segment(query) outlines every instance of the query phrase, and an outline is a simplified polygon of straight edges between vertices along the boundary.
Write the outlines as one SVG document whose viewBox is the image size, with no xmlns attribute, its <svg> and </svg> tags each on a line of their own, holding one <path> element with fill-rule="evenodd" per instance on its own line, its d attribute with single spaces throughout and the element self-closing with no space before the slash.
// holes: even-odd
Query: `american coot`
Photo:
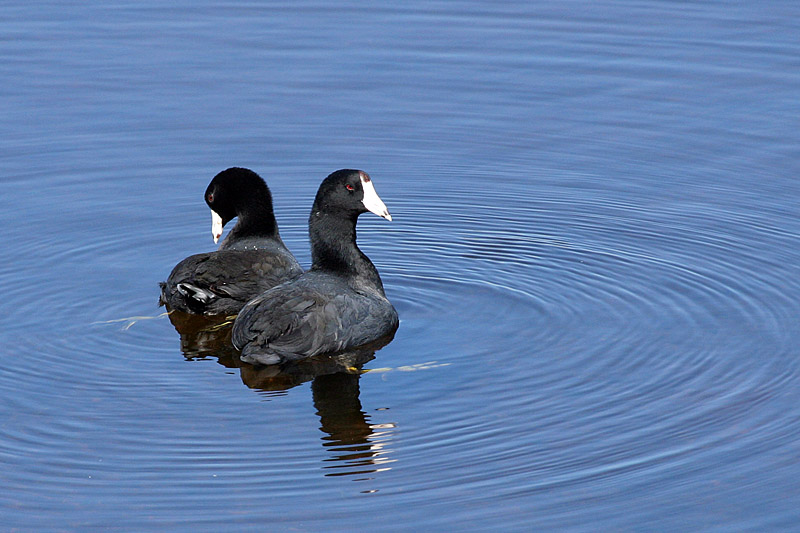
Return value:
<svg viewBox="0 0 800 533">
<path fill-rule="evenodd" d="M 319 187 L 309 218 L 309 231 L 313 267 L 302 275 L 269 290 L 247 303 L 238 315 L 232 330 L 232 342 L 242 353 L 242 360 L 251 363 L 274 364 L 322 354 L 333 353 L 367 344 L 393 334 L 399 325 L 397 312 L 386 297 L 378 270 L 356 245 L 356 224 L 359 214 L 370 211 L 390 221 L 392 217 L 377 194 L 370 178 L 365 172 L 357 170 L 339 170 L 328 176 Z"/>
<path fill-rule="evenodd" d="M 249 299 L 282 282 L 300 275 L 303 269 L 281 240 L 273 210 L 271 194 L 263 179 L 251 170 L 233 167 L 221 172 L 214 177 L 205 193 L 205 200 L 212 212 L 212 234 L 216 243 L 226 223 L 238 215 L 238 221 L 217 251 L 193 255 L 183 260 L 175 266 L 166 282 L 160 283 L 161 290 L 160 303 L 170 309 L 194 314 L 213 315 L 235 314 Z"/>
</svg>

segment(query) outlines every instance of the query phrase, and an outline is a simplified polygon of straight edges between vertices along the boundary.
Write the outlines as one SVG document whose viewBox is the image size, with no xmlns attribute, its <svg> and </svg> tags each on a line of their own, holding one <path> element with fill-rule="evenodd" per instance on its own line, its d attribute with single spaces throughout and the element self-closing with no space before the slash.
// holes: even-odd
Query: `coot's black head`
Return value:
<svg viewBox="0 0 800 533">
<path fill-rule="evenodd" d="M 241 223 L 248 215 L 252 218 L 263 217 L 274 220 L 271 193 L 263 179 L 253 171 L 245 168 L 232 167 L 217 174 L 212 180 L 205 193 L 205 200 L 212 212 L 212 231 L 214 242 L 218 241 L 225 224 L 238 215 Z"/>
<path fill-rule="evenodd" d="M 312 212 L 339 213 L 347 217 L 356 218 L 359 214 L 369 211 L 391 221 L 392 218 L 383 202 L 377 194 L 371 179 L 367 173 L 361 170 L 343 169 L 334 172 L 327 177 L 320 186 L 316 196 Z"/>
</svg>

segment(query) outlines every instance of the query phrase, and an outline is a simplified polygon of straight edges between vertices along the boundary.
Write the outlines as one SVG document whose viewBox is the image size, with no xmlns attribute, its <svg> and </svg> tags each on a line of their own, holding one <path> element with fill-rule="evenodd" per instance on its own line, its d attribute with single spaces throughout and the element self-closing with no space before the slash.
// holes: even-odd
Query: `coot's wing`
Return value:
<svg viewBox="0 0 800 533">
<path fill-rule="evenodd" d="M 179 309 L 208 314 L 217 314 L 235 312 L 249 299 L 269 288 L 298 275 L 303 272 L 293 257 L 255 251 L 226 250 L 191 256 L 180 263 L 174 268 L 166 283 L 162 285 L 162 302 Z"/>
<path fill-rule="evenodd" d="M 241 311 L 233 327 L 232 340 L 237 348 L 242 349 L 242 360 L 267 364 L 339 351 L 352 345 L 352 332 L 368 317 L 370 310 L 361 297 L 345 284 L 329 280 L 320 283 L 320 277 L 312 284 L 307 276 L 275 287 L 249 302 Z"/>
</svg>

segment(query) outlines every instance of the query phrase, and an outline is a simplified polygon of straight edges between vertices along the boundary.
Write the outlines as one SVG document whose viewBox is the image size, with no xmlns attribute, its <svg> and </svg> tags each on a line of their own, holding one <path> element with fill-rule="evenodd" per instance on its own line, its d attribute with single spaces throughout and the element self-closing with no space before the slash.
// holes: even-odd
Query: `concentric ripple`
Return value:
<svg viewBox="0 0 800 533">
<path fill-rule="evenodd" d="M 438 435 L 461 447 L 455 461 L 437 465 L 448 473 L 419 489 L 421 502 L 429 491 L 446 491 L 454 476 L 476 490 L 464 489 L 459 496 L 482 500 L 478 487 L 494 486 L 509 498 L 522 498 L 538 490 L 570 491 L 579 486 L 590 492 L 605 480 L 637 476 L 651 488 L 661 482 L 664 493 L 693 476 L 692 469 L 728 463 L 753 471 L 752 449 L 786 454 L 792 439 L 800 435 L 797 417 L 787 424 L 784 399 L 800 375 L 794 342 L 797 332 L 793 298 L 800 290 L 797 277 L 790 274 L 798 256 L 794 248 L 796 221 L 736 206 L 690 205 L 644 196 L 621 201 L 597 191 L 571 186 L 568 175 L 558 183 L 543 181 L 526 190 L 512 188 L 481 194 L 482 205 L 476 205 L 469 186 L 437 195 L 436 205 L 402 205 L 396 218 L 405 227 L 382 246 L 380 262 L 387 288 L 402 317 L 400 337 L 426 357 L 454 364 L 465 383 L 449 393 L 462 399 L 468 383 L 483 384 L 468 412 L 444 401 Z M 489 458 L 494 467 L 487 477 L 471 477 L 460 465 Z M 494 423 L 492 412 L 527 421 L 508 439 L 503 416 Z M 421 434 L 412 443 L 423 457 L 430 436 Z M 514 206 L 504 204 L 505 197 L 514 197 Z"/>
<path fill-rule="evenodd" d="M 547 492 L 549 502 L 572 502 L 577 491 L 601 505 L 610 486 L 624 485 L 665 497 L 701 481 L 696 472 L 710 468 L 725 486 L 743 472 L 757 477 L 761 460 L 775 466 L 788 458 L 800 432 L 800 416 L 784 416 L 799 375 L 794 343 L 797 335 L 793 295 L 800 294 L 800 280 L 790 272 L 797 259 L 795 220 L 742 206 L 663 199 L 647 194 L 620 196 L 581 177 L 567 175 L 484 191 L 477 199 L 474 191 L 487 177 L 465 173 L 460 179 L 426 183 L 432 193 L 423 198 L 404 195 L 388 186 L 380 191 L 396 218 L 392 225 L 365 215 L 359 226 L 359 244 L 380 269 L 388 295 L 400 312 L 401 326 L 392 344 L 361 359 L 325 360 L 283 372 L 241 364 L 222 327 L 183 340 L 157 306 L 157 284 L 192 241 L 177 253 L 174 246 L 187 225 L 168 223 L 147 234 L 86 229 L 80 243 L 66 243 L 55 233 L 30 246 L 31 261 L 41 263 L 24 284 L 11 284 L 5 296 L 18 313 L 6 328 L 19 362 L 35 354 L 37 365 L 21 364 L 0 374 L 0 385 L 6 392 L 21 386 L 28 394 L 8 397 L 9 413 L 31 413 L 30 395 L 48 398 L 33 411 L 48 424 L 12 424 L 2 445 L 19 467 L 10 485 L 38 484 L 55 499 L 40 502 L 44 515 L 71 489 L 58 481 L 56 470 L 81 481 L 89 494 L 96 479 L 107 485 L 126 478 L 124 494 L 143 506 L 161 505 L 167 491 L 136 492 L 155 483 L 154 471 L 170 471 L 185 490 L 184 505 L 214 483 L 229 513 L 269 496 L 288 503 L 296 492 L 333 504 L 319 478 L 352 481 L 358 494 L 393 494 L 409 475 L 416 479 L 401 497 L 410 510 L 436 496 L 455 505 L 492 506 L 499 496 L 511 506 Z M 295 198 L 282 207 L 286 221 L 284 239 L 292 249 L 306 248 L 304 203 Z M 53 456 L 57 442 L 82 440 L 92 444 Z M 252 401 L 264 405 L 256 425 L 265 432 L 253 434 Z M 39 328 L 42 309 L 51 317 L 52 328 Z M 556 508 L 544 509 L 553 520 L 569 518 Z M 310 394 L 290 391 L 311 381 Z M 15 272 L 6 265 L 0 275 L 9 280 Z M 218 519 L 209 514 L 196 519 L 213 524 Z M 437 471 L 429 478 L 410 473 Z M 489 462 L 491 468 L 465 468 Z"/>
</svg>

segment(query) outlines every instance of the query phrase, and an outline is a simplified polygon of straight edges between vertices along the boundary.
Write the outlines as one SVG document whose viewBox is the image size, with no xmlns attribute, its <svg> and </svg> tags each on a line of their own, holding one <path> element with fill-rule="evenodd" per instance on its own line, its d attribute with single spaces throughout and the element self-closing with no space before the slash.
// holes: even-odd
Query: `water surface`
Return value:
<svg viewBox="0 0 800 533">
<path fill-rule="evenodd" d="M 0 518 L 10 530 L 438 530 L 792 530 L 800 520 L 800 383 L 798 154 L 800 103 L 800 13 L 793 3 L 560 2 L 553 4 L 411 3 L 389 8 L 356 1 L 337 4 L 118 3 L 66 6 L 30 1 L 0 8 L 0 121 L 3 133 L 2 224 L 6 237 L 0 339 Z M 240 363 L 221 331 L 183 341 L 157 304 L 157 284 L 183 256 L 214 248 L 202 193 L 214 173 L 233 165 L 254 168 L 271 185 L 282 236 L 304 266 L 310 263 L 305 221 L 317 186 L 327 173 L 342 167 L 366 169 L 395 219 L 391 224 L 367 213 L 359 222 L 359 243 L 379 269 L 402 323 L 393 342 L 378 351 L 313 362 L 281 373 Z"/>
</svg>

